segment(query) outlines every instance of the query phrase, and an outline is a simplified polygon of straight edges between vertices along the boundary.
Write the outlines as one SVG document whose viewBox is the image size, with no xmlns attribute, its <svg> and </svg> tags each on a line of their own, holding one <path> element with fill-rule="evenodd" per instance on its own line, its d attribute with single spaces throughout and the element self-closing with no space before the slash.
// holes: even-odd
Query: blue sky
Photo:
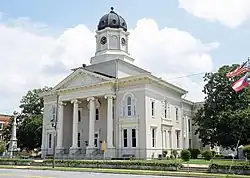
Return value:
<svg viewBox="0 0 250 178">
<path fill-rule="evenodd" d="M 0 12 L 6 13 L 9 18 L 28 17 L 35 21 L 45 23 L 52 28 L 63 30 L 63 29 L 73 27 L 78 24 L 84 24 L 90 29 L 95 30 L 97 24 L 99 19 L 104 13 L 108 12 L 111 6 L 114 6 L 116 11 L 118 11 L 126 20 L 130 28 L 135 27 L 138 20 L 142 18 L 153 18 L 158 24 L 160 28 L 166 27 L 171 27 L 181 29 L 189 32 L 194 36 L 200 39 L 204 42 L 219 41 L 221 45 L 219 49 L 213 52 L 214 62 L 218 66 L 234 62 L 240 62 L 246 59 L 249 54 L 248 50 L 248 46 L 250 46 L 250 29 L 249 31 L 250 24 L 249 22 L 236 29 L 231 29 L 219 23 L 212 23 L 188 14 L 185 10 L 178 8 L 178 0 L 167 0 L 169 1 L 161 0 L 150 1 L 136 0 L 138 1 L 128 0 L 124 1 L 110 0 L 102 1 L 102 3 L 98 0 L 87 1 L 85 0 L 76 0 L 72 1 L 60 0 L 44 0 L 40 1 L 28 0 L 2 0 L 0 3 Z"/>
<path fill-rule="evenodd" d="M 5 79 L 0 78 L 0 82 L 4 85 L 0 90 L 0 98 L 4 100 L 4 104 L 0 104 L 0 113 L 11 113 L 19 104 L 20 98 L 30 89 L 50 85 L 54 85 L 65 77 L 66 73 L 61 71 L 75 67 L 93 56 L 95 48 L 94 32 L 101 16 L 110 11 L 110 6 L 114 7 L 116 12 L 125 18 L 131 32 L 129 48 L 139 65 L 167 79 L 195 73 L 211 71 L 225 64 L 242 63 L 249 56 L 250 22 L 250 0 L 233 0 L 227 1 L 205 0 L 167 0 L 144 1 L 140 0 L 134 1 L 130 0 L 122 1 L 112 0 L 100 1 L 94 0 L 90 1 L 82 0 L 67 1 L 63 0 L 0 0 L 0 7 L 0 58 L 6 60 L 6 67 L 0 75 L 6 75 Z M 188 90 L 191 94 L 189 99 L 195 101 L 202 100 L 202 75 L 176 80 L 174 83 Z M 55 71 L 45 73 L 48 69 L 47 65 Z M 46 31 L 38 31 L 41 29 L 46 28 Z M 46 25 L 41 28 L 41 24 Z"/>
</svg>

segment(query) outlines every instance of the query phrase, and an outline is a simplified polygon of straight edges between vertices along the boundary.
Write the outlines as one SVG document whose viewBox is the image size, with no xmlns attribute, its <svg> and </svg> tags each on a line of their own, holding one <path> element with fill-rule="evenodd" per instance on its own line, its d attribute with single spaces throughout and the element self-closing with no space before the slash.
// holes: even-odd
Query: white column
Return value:
<svg viewBox="0 0 250 178">
<path fill-rule="evenodd" d="M 185 142 L 186 140 L 185 144 L 185 148 L 188 149 L 189 147 L 189 131 L 188 118 L 189 117 L 185 116 L 185 127 L 186 137 Z"/>
<path fill-rule="evenodd" d="M 166 130 L 162 130 L 162 139 L 163 137 L 162 142 L 163 142 L 162 145 L 163 149 L 166 149 Z"/>
<path fill-rule="evenodd" d="M 115 98 L 115 96 L 113 95 L 105 95 L 105 99 L 107 99 L 107 148 L 114 148 L 113 139 L 113 116 L 112 112 L 113 102 L 113 98 Z"/>
<path fill-rule="evenodd" d="M 73 149 L 74 147 L 74 149 L 78 147 L 77 144 L 78 127 L 77 122 L 78 124 L 78 105 L 80 102 L 76 99 L 77 100 L 72 100 L 71 103 L 73 103 L 73 117 L 72 132 L 72 144 L 71 148 Z"/>
<path fill-rule="evenodd" d="M 89 133 L 88 148 L 93 149 L 95 147 L 94 144 L 94 139 L 95 123 L 96 108 L 95 105 L 95 98 L 93 97 L 89 97 L 90 98 L 87 98 L 88 103 L 89 101 Z"/>
<path fill-rule="evenodd" d="M 63 128 L 64 112 L 64 107 L 66 104 L 67 103 L 60 102 L 59 105 L 58 111 L 59 111 L 58 115 L 57 128 L 57 142 L 56 149 L 58 149 L 62 150 L 63 148 Z"/>
</svg>

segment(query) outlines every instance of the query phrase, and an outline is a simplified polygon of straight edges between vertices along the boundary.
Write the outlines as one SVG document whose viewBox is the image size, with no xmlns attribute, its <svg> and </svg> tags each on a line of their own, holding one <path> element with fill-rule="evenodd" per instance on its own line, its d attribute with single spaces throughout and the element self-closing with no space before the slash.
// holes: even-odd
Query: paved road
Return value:
<svg viewBox="0 0 250 178">
<path fill-rule="evenodd" d="M 126 175 L 111 174 L 97 173 L 77 172 L 56 171 L 34 170 L 27 170 L 9 169 L 0 169 L 0 178 L 45 178 L 119 178 L 159 178 L 159 176 L 154 176 Z M 166 178 L 181 178 L 179 177 L 163 177 Z"/>
</svg>

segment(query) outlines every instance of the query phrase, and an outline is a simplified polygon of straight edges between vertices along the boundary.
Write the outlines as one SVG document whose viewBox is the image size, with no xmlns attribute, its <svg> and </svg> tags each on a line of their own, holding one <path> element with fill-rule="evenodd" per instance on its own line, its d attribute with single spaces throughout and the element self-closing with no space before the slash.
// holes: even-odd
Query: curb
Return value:
<svg viewBox="0 0 250 178">
<path fill-rule="evenodd" d="M 235 178 L 250 178 L 250 176 L 238 175 L 231 175 L 227 176 L 226 174 L 217 174 L 199 173 L 192 172 L 192 173 L 185 172 L 157 171 L 134 170 L 116 169 L 99 169 L 93 168 L 95 169 L 87 168 L 81 168 L 61 167 L 56 167 L 54 168 L 50 167 L 46 167 L 26 166 L 18 166 L 0 165 L 0 169 L 17 169 L 36 170 L 46 170 L 63 171 L 82 172 L 104 173 L 115 174 L 126 174 L 143 175 L 162 176 L 166 176 L 191 177 L 210 178 L 224 178 L 228 177 Z"/>
</svg>

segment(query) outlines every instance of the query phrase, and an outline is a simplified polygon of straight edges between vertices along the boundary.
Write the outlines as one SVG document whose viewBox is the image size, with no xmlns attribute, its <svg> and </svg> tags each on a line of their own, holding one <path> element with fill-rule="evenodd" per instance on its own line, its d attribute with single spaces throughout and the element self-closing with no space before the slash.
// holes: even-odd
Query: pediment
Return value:
<svg viewBox="0 0 250 178">
<path fill-rule="evenodd" d="M 72 88 L 77 87 L 84 86 L 92 84 L 100 83 L 111 80 L 113 79 L 99 74 L 98 74 L 88 71 L 87 71 L 83 69 L 78 69 L 72 73 L 62 81 L 56 86 L 52 89 L 55 90 L 61 89 Z"/>
</svg>

